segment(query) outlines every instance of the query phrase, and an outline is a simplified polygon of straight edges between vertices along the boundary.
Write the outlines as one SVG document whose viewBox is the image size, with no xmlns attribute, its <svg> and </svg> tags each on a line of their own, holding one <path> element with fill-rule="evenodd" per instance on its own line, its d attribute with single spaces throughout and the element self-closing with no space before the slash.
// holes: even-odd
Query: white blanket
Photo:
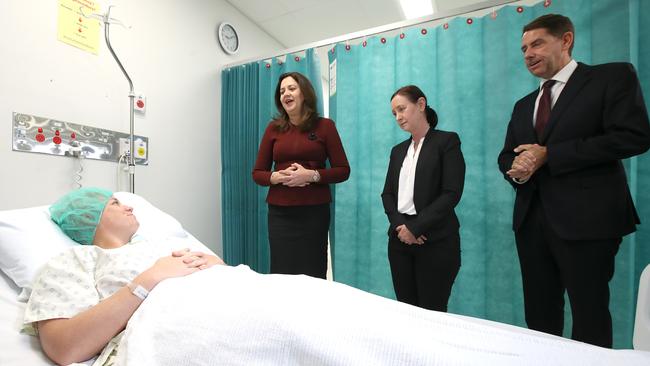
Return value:
<svg viewBox="0 0 650 366">
<path fill-rule="evenodd" d="M 546 365 L 650 365 L 650 353 L 635 351 L 614 351 L 518 328 L 506 329 L 487 322 L 475 322 L 446 314 L 421 309 L 377 296 L 344 285 L 303 276 L 260 275 L 243 266 L 234 267 L 216 266 L 186 277 L 163 281 L 155 288 L 130 320 L 118 352 L 117 365 L 306 365 Z"/>
</svg>

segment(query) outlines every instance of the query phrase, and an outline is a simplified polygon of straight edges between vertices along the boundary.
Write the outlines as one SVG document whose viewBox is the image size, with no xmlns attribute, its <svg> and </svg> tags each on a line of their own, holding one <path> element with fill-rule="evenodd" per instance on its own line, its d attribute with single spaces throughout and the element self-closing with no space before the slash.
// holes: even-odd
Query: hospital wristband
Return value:
<svg viewBox="0 0 650 366">
<path fill-rule="evenodd" d="M 127 284 L 127 286 L 133 295 L 134 295 L 142 300 L 145 300 L 149 293 L 150 292 L 140 285 L 135 284 L 131 282 Z"/>
</svg>

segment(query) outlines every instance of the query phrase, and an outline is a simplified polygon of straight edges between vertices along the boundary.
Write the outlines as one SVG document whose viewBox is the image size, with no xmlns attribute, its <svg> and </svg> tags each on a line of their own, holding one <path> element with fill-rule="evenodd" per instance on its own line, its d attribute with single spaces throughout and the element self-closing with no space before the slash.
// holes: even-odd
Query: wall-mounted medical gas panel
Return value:
<svg viewBox="0 0 650 366">
<path fill-rule="evenodd" d="M 83 155 L 84 158 L 117 162 L 121 159 L 126 162 L 125 153 L 130 150 L 129 134 L 105 129 L 56 120 L 52 119 L 14 112 L 12 121 L 13 131 L 13 150 L 17 151 L 73 157 Z M 134 139 L 135 163 L 139 165 L 148 165 L 148 138 L 136 135 Z"/>
</svg>

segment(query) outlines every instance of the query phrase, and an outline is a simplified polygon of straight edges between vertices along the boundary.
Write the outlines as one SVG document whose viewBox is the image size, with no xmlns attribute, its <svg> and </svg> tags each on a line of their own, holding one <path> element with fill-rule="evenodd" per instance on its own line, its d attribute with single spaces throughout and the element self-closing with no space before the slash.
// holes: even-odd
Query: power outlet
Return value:
<svg viewBox="0 0 650 366">
<path fill-rule="evenodd" d="M 126 138 L 119 138 L 119 155 L 117 156 L 123 156 L 126 158 L 130 150 L 130 139 Z"/>
</svg>

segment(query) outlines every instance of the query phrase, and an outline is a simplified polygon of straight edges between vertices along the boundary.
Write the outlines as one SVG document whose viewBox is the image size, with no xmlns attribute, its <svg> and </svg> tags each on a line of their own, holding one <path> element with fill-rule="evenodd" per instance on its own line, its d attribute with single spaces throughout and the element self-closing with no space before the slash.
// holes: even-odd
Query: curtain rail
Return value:
<svg viewBox="0 0 650 366">
<path fill-rule="evenodd" d="M 246 59 L 224 65 L 222 69 L 233 67 L 260 60 L 264 60 L 304 51 L 308 49 L 315 48 L 370 36 L 416 25 L 457 16 L 468 13 L 521 1 L 522 0 L 490 0 L 475 4 L 440 12 L 427 16 L 414 19 L 396 22 L 385 25 L 326 39 L 291 48 L 266 56 L 260 56 Z"/>
</svg>

